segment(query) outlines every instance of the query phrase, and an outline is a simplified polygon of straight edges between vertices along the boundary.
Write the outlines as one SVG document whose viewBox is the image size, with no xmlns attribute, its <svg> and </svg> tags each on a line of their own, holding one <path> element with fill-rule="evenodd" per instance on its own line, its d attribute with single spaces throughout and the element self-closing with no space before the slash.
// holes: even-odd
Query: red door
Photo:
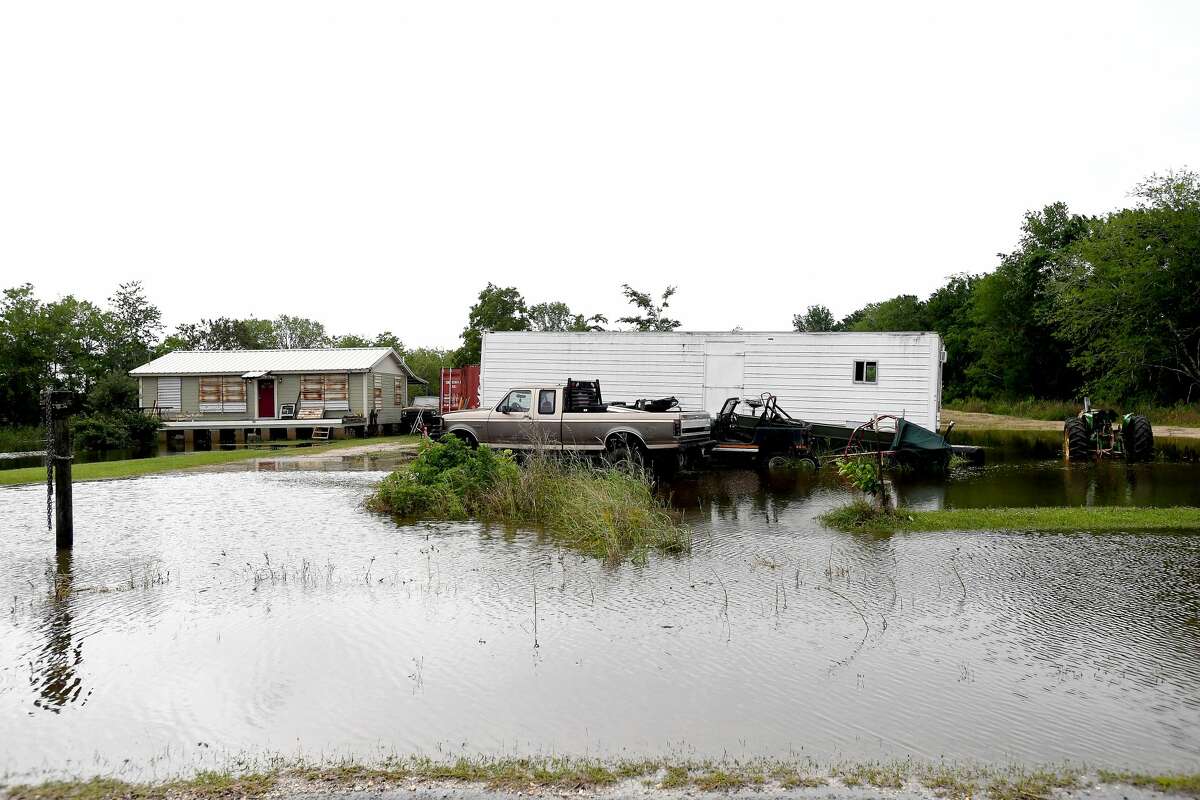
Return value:
<svg viewBox="0 0 1200 800">
<path fill-rule="evenodd" d="M 275 381 L 272 379 L 258 380 L 258 418 L 274 418 L 276 415 L 275 396 Z"/>
</svg>

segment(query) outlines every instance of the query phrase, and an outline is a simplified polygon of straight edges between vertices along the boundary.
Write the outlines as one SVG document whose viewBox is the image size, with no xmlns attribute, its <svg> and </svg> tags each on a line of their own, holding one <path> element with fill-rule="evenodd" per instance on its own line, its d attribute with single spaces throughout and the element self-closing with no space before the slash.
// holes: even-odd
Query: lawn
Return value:
<svg viewBox="0 0 1200 800">
<path fill-rule="evenodd" d="M 287 443 L 286 447 L 191 452 L 145 458 L 102 462 L 81 463 L 73 465 L 72 476 L 75 482 L 128 477 L 229 463 L 259 458 L 276 458 L 298 455 L 311 456 L 364 445 L 397 444 L 415 444 L 421 437 L 408 435 L 379 437 L 364 439 L 352 438 L 308 446 L 303 442 Z M 45 467 L 34 467 L 0 471 L 0 485 L 45 483 Z"/>
<path fill-rule="evenodd" d="M 1072 531 L 1095 532 L 1118 531 L 1200 531 L 1200 507 L 1173 507 L 1159 508 L 1126 506 L 1106 507 L 1039 507 L 952 509 L 929 511 L 900 509 L 893 515 L 873 514 L 870 505 L 857 503 L 822 515 L 824 524 L 843 530 L 881 532 L 916 531 Z"/>
<path fill-rule="evenodd" d="M 943 406 L 946 410 L 992 414 L 1045 421 L 1060 421 L 1078 414 L 1082 407 L 1080 403 L 1071 401 L 1028 399 L 1009 400 L 970 398 L 945 401 Z M 1116 409 L 1122 413 L 1133 412 L 1146 416 L 1153 425 L 1168 425 L 1184 427 L 1200 427 L 1200 404 L 1180 404 L 1173 406 L 1145 406 L 1134 403 L 1129 404 L 1093 402 L 1093 407 Z"/>
</svg>

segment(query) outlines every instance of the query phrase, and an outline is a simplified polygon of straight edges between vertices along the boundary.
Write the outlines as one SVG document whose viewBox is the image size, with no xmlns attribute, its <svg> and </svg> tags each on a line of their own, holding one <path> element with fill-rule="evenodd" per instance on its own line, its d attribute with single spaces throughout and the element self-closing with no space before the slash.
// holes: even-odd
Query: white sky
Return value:
<svg viewBox="0 0 1200 800">
<path fill-rule="evenodd" d="M 460 2 L 39 2 L 0 0 L 0 287 L 31 281 L 46 298 L 68 293 L 102 301 L 120 280 L 141 279 L 171 325 L 204 317 L 295 314 L 322 319 L 334 333 L 394 331 L 410 345 L 455 345 L 474 296 L 487 281 L 517 286 L 530 301 L 564 299 L 578 312 L 622 315 L 621 282 L 650 290 L 679 285 L 673 311 L 687 329 L 787 329 L 793 313 L 820 301 L 839 314 L 903 291 L 926 295 L 953 272 L 991 270 L 996 252 L 1013 248 L 1023 211 L 1060 199 L 1089 214 L 1121 205 L 1134 184 L 1151 172 L 1200 163 L 1200 2 L 948 3 Z"/>
</svg>

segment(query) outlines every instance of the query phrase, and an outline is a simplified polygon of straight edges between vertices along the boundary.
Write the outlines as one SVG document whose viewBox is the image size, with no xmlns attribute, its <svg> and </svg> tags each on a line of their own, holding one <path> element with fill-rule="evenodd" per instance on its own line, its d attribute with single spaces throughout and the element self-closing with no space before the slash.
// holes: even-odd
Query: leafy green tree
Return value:
<svg viewBox="0 0 1200 800">
<path fill-rule="evenodd" d="M 1126 399 L 1141 396 L 1190 401 L 1200 393 L 1200 175 L 1184 170 L 1152 177 L 1137 187 L 1138 207 L 1115 212 L 1095 221 L 1090 237 L 1076 242 L 1074 256 L 1061 271 L 1054 285 L 1056 304 L 1052 315 L 1060 341 L 1073 352 L 1072 364 L 1086 377 L 1086 389 L 1105 398 Z"/>
<path fill-rule="evenodd" d="M 1071 213 L 1064 203 L 1054 203 L 1037 212 L 1027 212 L 1018 249 L 1002 256 L 998 268 L 980 280 L 974 289 L 972 346 L 978 356 L 966 371 L 971 393 L 987 397 L 1042 397 L 1065 398 L 1075 395 L 1080 377 L 1070 365 L 1070 355 L 1063 340 L 1056 335 L 1054 317 L 1056 298 L 1050 287 L 1055 276 L 1069 262 L 1074 244 L 1089 233 L 1088 219 Z"/>
<path fill-rule="evenodd" d="M 943 371 L 943 391 L 947 399 L 971 394 L 966 379 L 967 371 L 977 357 L 974 347 L 972 314 L 975 288 L 980 280 L 978 276 L 962 273 L 950 277 L 945 285 L 937 290 L 924 303 L 924 314 L 930 328 L 941 335 L 947 356 Z"/>
<path fill-rule="evenodd" d="M 526 301 L 515 287 L 499 287 L 489 282 L 479 294 L 478 301 L 470 308 L 467 325 L 462 332 L 462 345 L 456 352 L 454 358 L 455 366 L 481 363 L 482 333 L 496 331 L 526 331 L 531 329 Z"/>
<path fill-rule="evenodd" d="M 420 393 L 439 394 L 441 368 L 453 365 L 455 351 L 435 348 L 415 348 L 402 354 L 405 362 L 414 373 L 428 382 L 428 387 Z"/>
<path fill-rule="evenodd" d="M 328 334 L 323 323 L 311 319 L 286 315 L 279 315 L 272 324 L 275 347 L 282 349 L 292 349 L 321 348 L 330 346 L 332 339 Z"/>
<path fill-rule="evenodd" d="M 0 421 L 16 424 L 35 424 L 41 419 L 40 396 L 42 389 L 51 387 L 83 392 L 105 371 L 103 345 L 106 335 L 104 314 L 93 305 L 70 296 L 51 303 L 43 303 L 36 297 L 32 285 L 24 284 L 4 291 L 0 306 Z"/>
<path fill-rule="evenodd" d="M 602 326 L 608 322 L 605 316 L 598 314 L 587 317 L 581 314 L 573 313 L 566 303 L 560 301 L 539 303 L 530 307 L 527 314 L 532 331 L 577 332 L 603 330 Z"/>
<path fill-rule="evenodd" d="M 914 295 L 901 295 L 884 301 L 869 304 L 846 318 L 840 327 L 844 330 L 870 332 L 905 331 L 922 331 L 929 330 L 923 302 Z"/>
<path fill-rule="evenodd" d="M 799 332 L 827 332 L 835 330 L 836 322 L 834 316 L 828 307 L 824 305 L 810 305 L 804 314 L 797 314 L 793 316 L 793 325 L 795 330 Z"/>
<path fill-rule="evenodd" d="M 261 320 L 256 318 L 238 319 L 220 317 L 215 319 L 203 319 L 199 322 L 180 325 L 174 334 L 168 337 L 160 347 L 160 353 L 175 350 L 242 350 L 269 349 L 275 346 L 274 324 L 269 320 Z"/>
<path fill-rule="evenodd" d="M 159 308 L 149 301 L 140 282 L 135 281 L 120 284 L 108 301 L 108 309 L 103 321 L 103 333 L 106 367 L 112 370 L 126 372 L 148 361 L 154 352 L 163 327 Z"/>
<path fill-rule="evenodd" d="M 619 323 L 632 325 L 635 330 L 668 332 L 679 328 L 682 323 L 665 315 L 670 299 L 677 292 L 677 287 L 668 285 L 662 294 L 660 302 L 656 304 L 651 295 L 634 289 L 628 284 L 622 284 L 622 292 L 626 298 L 640 313 L 618 318 Z"/>
</svg>

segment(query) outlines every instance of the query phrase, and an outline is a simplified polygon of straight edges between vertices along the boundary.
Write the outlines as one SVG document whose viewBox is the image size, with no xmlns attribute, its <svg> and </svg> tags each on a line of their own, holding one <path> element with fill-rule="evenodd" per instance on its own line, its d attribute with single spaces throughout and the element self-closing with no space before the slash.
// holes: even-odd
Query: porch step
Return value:
<svg viewBox="0 0 1200 800">
<path fill-rule="evenodd" d="M 311 436 L 311 440 L 329 440 L 331 431 L 330 427 L 314 427 Z"/>
</svg>

